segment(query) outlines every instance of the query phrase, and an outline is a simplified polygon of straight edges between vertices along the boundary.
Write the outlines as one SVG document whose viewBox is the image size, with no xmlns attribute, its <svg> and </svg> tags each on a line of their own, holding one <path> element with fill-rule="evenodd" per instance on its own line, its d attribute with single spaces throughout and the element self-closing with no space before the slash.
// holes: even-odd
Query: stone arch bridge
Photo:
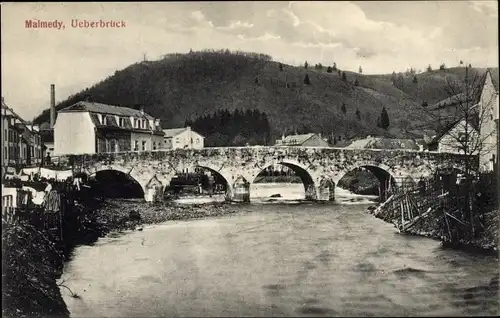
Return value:
<svg viewBox="0 0 500 318">
<path fill-rule="evenodd" d="M 334 200 L 334 189 L 341 178 L 352 169 L 363 167 L 371 171 L 380 182 L 383 191 L 387 190 L 387 185 L 400 186 L 407 180 L 417 181 L 422 177 L 429 177 L 441 169 L 456 169 L 463 170 L 465 156 L 458 154 L 404 150 L 353 149 L 322 147 L 277 147 L 255 146 L 251 147 L 239 147 L 163 150 L 139 152 L 108 153 L 85 155 L 69 155 L 67 159 L 75 172 L 84 172 L 91 175 L 104 170 L 115 170 L 127 174 L 140 184 L 145 194 L 152 184 L 163 189 L 178 172 L 193 171 L 197 168 L 204 168 L 223 177 L 227 183 L 227 198 L 235 199 L 235 192 L 247 191 L 249 196 L 249 186 L 261 171 L 272 165 L 280 164 L 291 168 L 301 179 L 305 187 L 306 199 L 313 200 Z M 247 185 L 244 190 L 236 186 L 243 183 Z M 145 195 L 147 202 L 152 200 L 149 196 Z"/>
</svg>

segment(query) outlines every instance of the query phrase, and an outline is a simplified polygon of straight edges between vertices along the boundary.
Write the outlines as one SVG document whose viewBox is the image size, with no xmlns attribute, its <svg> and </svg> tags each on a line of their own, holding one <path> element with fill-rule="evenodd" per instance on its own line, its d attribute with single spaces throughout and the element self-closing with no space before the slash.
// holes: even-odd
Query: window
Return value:
<svg viewBox="0 0 500 318">
<path fill-rule="evenodd" d="M 120 116 L 119 121 L 119 126 L 122 127 L 124 126 L 124 118 L 121 118 Z"/>
<path fill-rule="evenodd" d="M 458 139 L 460 142 L 464 142 L 466 141 L 466 137 L 467 137 L 466 133 L 462 132 L 461 131 L 458 135 Z"/>
<path fill-rule="evenodd" d="M 146 141 L 142 141 L 142 150 L 145 151 L 146 149 Z"/>
<path fill-rule="evenodd" d="M 107 125 L 107 116 L 104 115 L 102 118 L 102 123 L 103 125 Z"/>
<path fill-rule="evenodd" d="M 134 143 L 134 151 L 138 151 L 139 149 L 139 145 L 138 140 L 135 140 Z"/>
<path fill-rule="evenodd" d="M 153 150 L 156 150 L 156 142 L 153 142 Z"/>
<path fill-rule="evenodd" d="M 5 159 L 8 159 L 8 151 L 7 147 L 4 147 L 4 152 L 5 156 L 4 154 Z"/>
</svg>

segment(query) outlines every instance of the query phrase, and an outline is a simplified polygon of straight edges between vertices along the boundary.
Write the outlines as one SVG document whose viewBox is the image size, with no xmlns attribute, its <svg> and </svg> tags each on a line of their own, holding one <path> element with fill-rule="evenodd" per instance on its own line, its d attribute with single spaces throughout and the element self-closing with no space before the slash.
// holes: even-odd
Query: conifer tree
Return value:
<svg viewBox="0 0 500 318">
<path fill-rule="evenodd" d="M 310 85 L 310 80 L 308 74 L 306 74 L 304 80 L 304 84 L 309 85 Z"/>
<path fill-rule="evenodd" d="M 384 106 L 383 108 L 380 116 L 379 123 L 379 127 L 384 129 L 387 130 L 390 125 L 389 116 Z"/>
</svg>

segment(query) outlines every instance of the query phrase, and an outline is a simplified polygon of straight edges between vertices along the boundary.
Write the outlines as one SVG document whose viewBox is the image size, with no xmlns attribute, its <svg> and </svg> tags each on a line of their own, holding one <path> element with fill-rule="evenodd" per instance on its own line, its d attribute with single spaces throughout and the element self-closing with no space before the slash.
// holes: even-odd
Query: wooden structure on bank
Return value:
<svg viewBox="0 0 500 318">
<path fill-rule="evenodd" d="M 431 218 L 438 222 L 443 216 L 450 233 L 446 233 L 448 237 L 452 237 L 449 225 L 450 219 L 463 225 L 468 223 L 453 215 L 460 209 L 460 203 L 464 203 L 459 195 L 461 191 L 457 185 L 455 189 L 448 188 L 446 191 L 443 185 L 430 180 L 426 180 L 411 188 L 405 188 L 398 192 L 392 193 L 389 198 L 374 211 L 374 215 L 388 222 L 393 223 L 398 230 L 403 233 L 411 233 L 415 226 L 426 219 Z M 460 210 L 458 214 L 463 213 Z"/>
<path fill-rule="evenodd" d="M 66 212 L 73 209 L 74 202 L 70 189 L 62 189 L 58 191 L 54 190 L 46 194 L 46 197 L 42 205 L 35 205 L 31 200 L 31 192 L 17 189 L 17 196 L 11 195 L 2 195 L 2 223 L 12 224 L 25 223 L 32 225 L 37 229 L 51 234 L 56 239 L 62 241 L 64 237 L 63 229 L 65 216 Z M 54 204 L 47 203 L 51 198 L 57 200 L 56 209 L 53 208 Z"/>
</svg>

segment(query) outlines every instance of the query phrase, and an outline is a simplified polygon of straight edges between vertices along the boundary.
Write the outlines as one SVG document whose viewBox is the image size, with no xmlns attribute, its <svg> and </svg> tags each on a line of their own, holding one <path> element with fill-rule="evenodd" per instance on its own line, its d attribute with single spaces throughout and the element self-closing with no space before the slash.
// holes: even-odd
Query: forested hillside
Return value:
<svg viewBox="0 0 500 318">
<path fill-rule="evenodd" d="M 158 61 L 148 61 L 131 65 L 90 88 L 85 89 L 57 105 L 56 109 L 61 109 L 83 99 L 120 106 L 133 107 L 144 106 L 146 112 L 161 119 L 163 128 L 175 128 L 203 117 L 226 111 L 234 114 L 236 110 L 241 113 L 248 111 L 266 114 L 270 127 L 270 138 L 264 141 L 271 144 L 276 137 L 284 133 L 303 131 L 320 132 L 324 135 L 350 137 L 370 134 L 383 136 L 415 137 L 409 132 L 423 125 L 423 102 L 432 103 L 449 96 L 445 90 L 446 77 L 461 77 L 461 69 L 457 68 L 415 74 L 402 74 L 402 85 L 395 84 L 391 75 L 365 75 L 322 66 L 296 67 L 272 61 L 271 57 L 262 54 L 218 51 L 191 52 L 187 54 L 171 54 Z M 380 117 L 384 106 L 389 119 L 387 129 L 379 127 Z M 47 110 L 35 119 L 36 123 L 48 122 L 49 111 Z M 498 69 L 494 69 L 494 77 L 498 78 Z"/>
</svg>

